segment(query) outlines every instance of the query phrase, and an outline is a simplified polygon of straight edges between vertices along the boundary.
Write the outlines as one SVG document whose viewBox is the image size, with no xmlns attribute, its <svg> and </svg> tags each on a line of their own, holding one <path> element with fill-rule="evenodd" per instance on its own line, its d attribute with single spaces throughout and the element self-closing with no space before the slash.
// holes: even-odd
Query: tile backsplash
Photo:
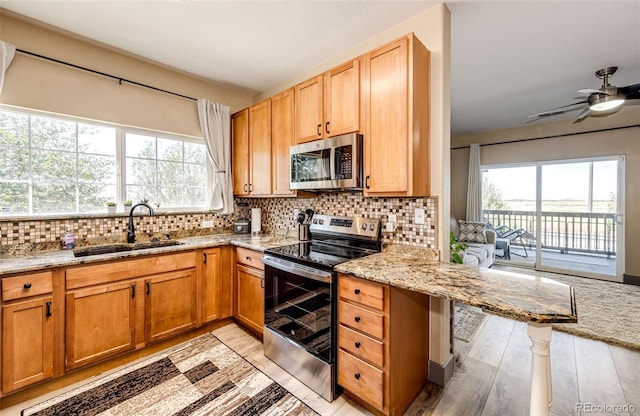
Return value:
<svg viewBox="0 0 640 416">
<path fill-rule="evenodd" d="M 368 198 L 359 193 L 324 193 L 312 198 L 236 198 L 236 214 L 220 215 L 209 212 L 187 213 L 158 213 L 154 216 L 140 215 L 135 217 L 136 234 L 170 234 L 174 237 L 178 237 L 231 230 L 237 214 L 244 212 L 238 210 L 237 202 L 246 202 L 249 206 L 244 210 L 250 217 L 250 208 L 262 208 L 262 232 L 297 235 L 297 223 L 294 217 L 294 210 L 312 209 L 317 213 L 350 216 L 354 215 L 372 218 L 380 218 L 382 223 L 386 222 L 390 212 L 397 215 L 397 229 L 391 233 L 383 232 L 383 242 L 387 243 L 391 242 L 437 249 L 436 231 L 437 225 L 437 209 L 436 199 L 428 197 L 414 198 Z M 85 216 L 74 215 L 68 218 L 52 218 L 33 219 L 25 217 L 3 220 L 0 216 L 0 248 L 19 245 L 29 245 L 36 249 L 59 248 L 60 240 L 68 230 L 73 232 L 80 244 L 94 244 L 104 241 L 124 241 L 129 220 L 126 215 L 108 215 L 92 214 Z M 414 208 L 423 208 L 425 212 L 425 224 L 414 224 Z M 213 221 L 213 228 L 201 229 L 202 221 Z"/>
</svg>

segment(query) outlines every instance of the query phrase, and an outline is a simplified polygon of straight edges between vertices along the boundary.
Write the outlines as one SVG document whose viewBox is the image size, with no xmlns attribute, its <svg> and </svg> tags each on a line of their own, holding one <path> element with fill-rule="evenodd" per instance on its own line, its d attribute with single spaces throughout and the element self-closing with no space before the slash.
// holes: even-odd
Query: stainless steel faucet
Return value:
<svg viewBox="0 0 640 416">
<path fill-rule="evenodd" d="M 127 233 L 127 243 L 135 243 L 135 232 L 133 216 L 134 211 L 136 207 L 140 206 L 144 206 L 148 208 L 150 217 L 154 215 L 152 207 L 145 203 L 140 203 L 133 205 L 130 211 L 129 215 L 129 219 Z"/>
</svg>

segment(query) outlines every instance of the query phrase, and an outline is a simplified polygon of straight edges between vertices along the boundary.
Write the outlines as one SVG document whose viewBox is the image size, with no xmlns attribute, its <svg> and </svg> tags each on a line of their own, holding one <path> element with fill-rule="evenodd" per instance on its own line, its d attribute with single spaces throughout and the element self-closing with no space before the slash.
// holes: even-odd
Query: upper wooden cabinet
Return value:
<svg viewBox="0 0 640 416">
<path fill-rule="evenodd" d="M 363 99 L 364 105 L 364 146 L 365 196 L 426 196 L 430 194 L 429 131 L 430 104 L 429 97 L 429 51 L 412 33 L 404 37 L 370 52 L 364 55 Z"/>
<path fill-rule="evenodd" d="M 355 59 L 300 84 L 295 87 L 296 116 L 295 118 L 296 142 L 301 143 L 357 131 L 360 129 L 360 59 Z"/>
<path fill-rule="evenodd" d="M 236 113 L 231 116 L 232 137 L 232 164 L 233 186 L 233 194 L 239 196 L 245 196 L 249 195 L 249 185 L 250 181 L 249 162 L 249 107 Z"/>
<path fill-rule="evenodd" d="M 289 189 L 290 183 L 290 147 L 295 144 L 294 125 L 294 113 L 295 109 L 294 100 L 294 90 L 291 88 L 271 98 L 271 125 L 272 131 L 271 136 L 272 140 L 271 144 L 272 156 L 272 193 L 275 195 L 292 196 L 297 193 Z"/>
<path fill-rule="evenodd" d="M 246 109 L 232 115 L 232 142 L 233 164 L 232 168 L 234 195 L 241 196 L 266 196 L 271 194 L 271 100 L 267 99 Z"/>
</svg>

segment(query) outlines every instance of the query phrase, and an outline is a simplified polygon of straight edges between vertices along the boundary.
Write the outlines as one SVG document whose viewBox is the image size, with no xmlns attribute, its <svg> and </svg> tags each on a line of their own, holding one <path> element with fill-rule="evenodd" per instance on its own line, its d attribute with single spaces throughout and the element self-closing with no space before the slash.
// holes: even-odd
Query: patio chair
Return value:
<svg viewBox="0 0 640 416">
<path fill-rule="evenodd" d="M 522 240 L 525 239 L 531 241 L 535 241 L 535 236 L 523 229 L 512 229 L 507 226 L 502 226 L 494 227 L 489 223 L 487 223 L 488 227 L 492 228 L 496 233 L 499 238 L 508 239 L 511 246 L 516 241 L 514 240 L 518 240 L 518 244 L 522 246 L 524 250 L 524 256 L 514 252 L 510 253 L 523 257 L 528 257 L 528 251 L 527 253 L 526 243 Z"/>
</svg>

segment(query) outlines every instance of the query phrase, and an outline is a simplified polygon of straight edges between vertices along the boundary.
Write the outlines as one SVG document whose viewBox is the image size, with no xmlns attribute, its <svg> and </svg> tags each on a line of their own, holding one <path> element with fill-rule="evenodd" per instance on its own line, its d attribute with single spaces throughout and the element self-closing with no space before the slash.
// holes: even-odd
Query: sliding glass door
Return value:
<svg viewBox="0 0 640 416">
<path fill-rule="evenodd" d="M 623 251 L 624 161 L 624 157 L 609 157 L 547 162 L 525 165 L 483 167 L 483 212 L 486 220 L 492 225 L 499 235 L 497 246 L 498 261 L 509 264 L 530 266 L 539 269 L 621 281 Z"/>
</svg>

